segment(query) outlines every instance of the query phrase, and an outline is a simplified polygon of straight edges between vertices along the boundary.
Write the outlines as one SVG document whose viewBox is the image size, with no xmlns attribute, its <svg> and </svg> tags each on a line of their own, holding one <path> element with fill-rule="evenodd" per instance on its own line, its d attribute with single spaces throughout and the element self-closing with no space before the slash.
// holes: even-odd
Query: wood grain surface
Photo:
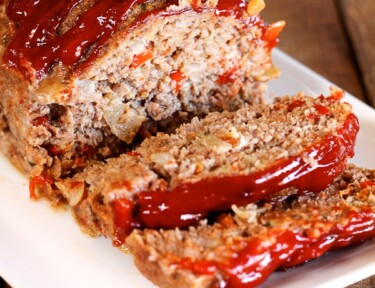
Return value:
<svg viewBox="0 0 375 288">
<path fill-rule="evenodd" d="M 323 1 L 309 0 L 298 1 L 294 0 L 268 0 L 266 9 L 262 12 L 262 16 L 269 22 L 284 20 L 288 23 L 281 35 L 279 48 L 298 60 L 316 72 L 375 108 L 375 0 L 327 0 Z M 349 288 L 375 288 L 375 275 L 348 287 Z"/>
<path fill-rule="evenodd" d="M 262 16 L 269 22 L 282 19 L 286 20 L 287 24 L 280 37 L 281 37 L 279 48 L 286 52 L 316 72 L 349 92 L 360 99 L 366 101 L 366 94 L 361 74 L 357 63 L 355 54 L 346 27 L 346 22 L 343 18 L 342 10 L 337 8 L 344 6 L 338 4 L 338 1 L 332 0 L 319 1 L 313 0 L 305 0 L 301 1 L 293 0 L 268 0 L 266 3 L 266 9 L 262 12 Z M 357 0 L 344 2 L 357 2 Z"/>
<path fill-rule="evenodd" d="M 375 107 L 375 0 L 341 0 L 339 8 L 343 16 L 344 22 L 345 22 L 349 37 L 354 48 L 355 53 L 360 69 L 360 77 L 363 79 L 365 90 L 369 104 Z"/>
</svg>

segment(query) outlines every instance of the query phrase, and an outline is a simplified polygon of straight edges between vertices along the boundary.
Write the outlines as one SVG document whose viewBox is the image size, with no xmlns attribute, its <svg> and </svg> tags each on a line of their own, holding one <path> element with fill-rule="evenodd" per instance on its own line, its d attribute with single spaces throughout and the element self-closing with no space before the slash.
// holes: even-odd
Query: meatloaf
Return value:
<svg viewBox="0 0 375 288">
<path fill-rule="evenodd" d="M 352 114 L 350 105 L 339 100 L 342 95 L 341 91 L 334 91 L 331 96 L 314 98 L 301 95 L 279 98 L 271 105 L 260 104 L 233 112 L 214 112 L 201 120 L 193 119 L 191 123 L 183 125 L 173 134 L 160 133 L 156 136 L 148 138 L 135 150 L 104 162 L 93 164 L 74 177 L 58 181 L 54 184 L 69 201 L 73 208 L 73 213 L 84 231 L 92 235 L 104 235 L 113 240 L 114 245 L 122 245 L 126 236 L 135 228 L 164 228 L 187 227 L 194 224 L 214 213 L 227 210 L 233 205 L 243 205 L 264 199 L 270 199 L 276 192 L 285 189 L 292 193 L 299 191 L 319 191 L 327 187 L 338 174 L 344 169 L 347 159 L 352 156 L 358 125 L 357 118 Z M 286 195 L 278 195 L 281 199 Z"/>
<path fill-rule="evenodd" d="M 259 286 L 276 268 L 287 268 L 321 256 L 329 250 L 342 248 L 375 237 L 375 171 L 357 168 L 349 164 L 344 172 L 326 189 L 317 194 L 309 193 L 294 199 L 286 199 L 275 204 L 265 203 L 251 204 L 244 207 L 232 206 L 233 213 L 219 216 L 217 222 L 212 225 L 203 220 L 198 227 L 191 227 L 187 230 L 176 229 L 166 230 L 136 230 L 125 240 L 133 255 L 135 263 L 141 272 L 158 286 L 163 288 L 176 287 L 183 288 L 197 287 L 201 288 L 216 287 L 245 288 Z"/>
<path fill-rule="evenodd" d="M 266 83 L 279 73 L 272 63 L 270 53 L 278 41 L 278 35 L 285 23 L 266 24 L 258 14 L 264 7 L 264 0 L 207 0 L 129 0 L 125 1 L 111 0 L 42 0 L 38 1 L 2 0 L 0 5 L 0 140 L 2 149 L 23 171 L 37 182 L 50 182 L 61 177 L 66 177 L 86 166 L 89 159 L 101 160 L 120 153 L 157 131 L 173 131 L 180 123 L 188 121 L 194 116 L 202 116 L 211 111 L 233 110 L 252 104 L 261 102 Z"/>
</svg>

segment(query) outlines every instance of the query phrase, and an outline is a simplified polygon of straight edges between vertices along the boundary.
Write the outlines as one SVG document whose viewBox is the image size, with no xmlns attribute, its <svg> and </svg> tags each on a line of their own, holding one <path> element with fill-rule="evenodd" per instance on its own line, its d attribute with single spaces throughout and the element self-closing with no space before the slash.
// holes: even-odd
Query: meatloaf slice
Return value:
<svg viewBox="0 0 375 288">
<path fill-rule="evenodd" d="M 190 123 L 179 128 L 175 134 L 160 134 L 145 140 L 139 148 L 120 157 L 108 160 L 107 164 L 101 163 L 89 167 L 82 173 L 73 178 L 59 181 L 55 184 L 68 199 L 73 207 L 75 216 L 85 231 L 95 235 L 103 234 L 114 241 L 114 245 L 121 245 L 129 232 L 136 227 L 166 228 L 183 227 L 196 224 L 200 220 L 210 216 L 212 212 L 225 211 L 233 205 L 242 205 L 268 198 L 282 189 L 292 187 L 290 193 L 296 190 L 319 191 L 327 187 L 344 168 L 348 157 L 352 156 L 358 125 L 356 117 L 352 114 L 350 104 L 339 102 L 342 92 L 336 91 L 329 97 L 313 98 L 301 95 L 277 99 L 272 105 L 259 105 L 242 109 L 235 112 L 212 113 L 202 120 L 195 119 Z"/>
<path fill-rule="evenodd" d="M 57 179 L 62 175 L 69 175 L 85 166 L 89 158 L 104 159 L 126 150 L 133 142 L 158 131 L 168 131 L 196 116 L 202 116 L 211 111 L 233 110 L 261 101 L 266 82 L 278 75 L 272 64 L 270 53 L 276 43 L 284 22 L 267 25 L 258 14 L 264 5 L 263 0 L 239 1 L 213 0 L 206 1 L 168 0 L 131 0 L 127 1 L 103 0 L 43 0 L 37 1 L 5 0 L 0 2 L 0 108 L 1 149 L 31 177 L 46 177 Z"/>
<path fill-rule="evenodd" d="M 251 204 L 244 207 L 232 206 L 234 213 L 220 216 L 215 224 L 209 226 L 205 220 L 197 227 L 191 227 L 187 230 L 136 230 L 127 238 L 126 243 L 133 255 L 135 264 L 143 274 L 160 287 L 201 287 L 227 287 L 236 288 L 255 287 L 264 281 L 276 268 L 285 268 L 297 265 L 318 257 L 331 250 L 362 242 L 375 236 L 375 171 L 362 169 L 349 165 L 328 188 L 317 194 L 310 194 L 276 204 Z"/>
</svg>

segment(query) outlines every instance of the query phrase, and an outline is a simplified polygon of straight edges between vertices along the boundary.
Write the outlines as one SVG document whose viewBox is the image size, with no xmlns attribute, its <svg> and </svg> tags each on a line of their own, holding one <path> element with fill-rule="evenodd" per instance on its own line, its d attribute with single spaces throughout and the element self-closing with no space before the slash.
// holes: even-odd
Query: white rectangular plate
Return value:
<svg viewBox="0 0 375 288">
<path fill-rule="evenodd" d="M 0 154 L 0 275 L 15 288 L 52 287 L 88 287 L 92 288 L 153 287 L 134 267 L 131 256 L 125 254 L 114 248 L 109 240 L 103 238 L 93 239 L 81 233 L 68 211 L 54 211 L 44 200 L 35 202 L 28 199 L 28 181 Z M 372 275 L 375 270 L 375 241 L 370 241 L 363 245 L 331 253 L 319 259 L 285 272 L 275 272 L 261 287 L 307 287 L 343 287 Z M 271 95 L 294 94 L 302 90 L 309 95 L 328 94 L 330 83 L 280 51 L 274 51 L 274 62 L 282 71 L 282 76 L 277 80 L 272 82 L 269 90 Z M 361 127 L 356 146 L 356 157 L 351 161 L 364 167 L 375 168 L 375 117 L 375 111 L 352 96 L 347 95 L 346 100 L 352 104 L 355 112 L 359 118 Z"/>
</svg>

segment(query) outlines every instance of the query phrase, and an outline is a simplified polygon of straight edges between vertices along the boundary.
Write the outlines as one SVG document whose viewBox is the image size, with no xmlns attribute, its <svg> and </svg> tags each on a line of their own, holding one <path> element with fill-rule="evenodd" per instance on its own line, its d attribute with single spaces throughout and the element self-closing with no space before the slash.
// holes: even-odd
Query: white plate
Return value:
<svg viewBox="0 0 375 288">
<path fill-rule="evenodd" d="M 23 176 L 9 164 L 5 158 L 0 155 L 0 275 L 8 281 L 14 288 L 51 287 L 87 287 L 93 288 L 154 287 L 134 267 L 131 257 L 112 247 L 110 241 L 102 238 L 93 239 L 81 233 L 68 211 L 53 211 L 45 201 L 34 202 L 29 200 L 27 182 Z M 330 287 L 343 287 L 373 274 L 375 270 L 375 241 L 371 241 L 363 245 L 328 254 L 322 258 L 286 272 L 276 272 L 261 287 Z M 281 78 L 271 84 L 270 92 L 277 95 L 292 94 L 302 90 L 311 95 L 328 94 L 330 83 L 280 51 L 274 51 L 275 62 L 283 71 Z M 346 100 L 351 103 L 360 120 L 361 128 L 356 147 L 356 155 L 352 162 L 366 167 L 375 168 L 375 133 L 375 111 L 348 94 Z"/>
</svg>

